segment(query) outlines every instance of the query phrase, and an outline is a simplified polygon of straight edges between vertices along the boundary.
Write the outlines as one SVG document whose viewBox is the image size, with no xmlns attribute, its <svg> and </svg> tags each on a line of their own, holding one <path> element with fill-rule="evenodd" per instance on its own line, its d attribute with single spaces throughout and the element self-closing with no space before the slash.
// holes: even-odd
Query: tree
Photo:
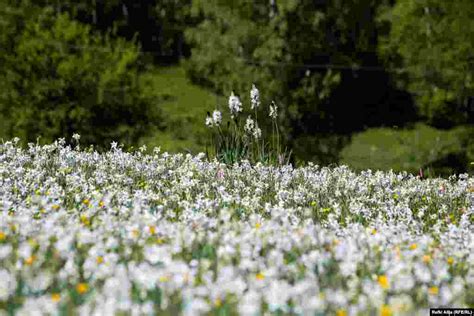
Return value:
<svg viewBox="0 0 474 316">
<path fill-rule="evenodd" d="M 56 14 L 50 7 L 40 8 L 25 1 L 18 5 L 12 5 L 8 1 L 2 0 L 8 4 L 3 7 L 15 13 L 7 18 L 7 22 L 2 28 L 0 61 L 4 64 L 0 72 L 0 111 L 4 119 L 3 134 L 8 137 L 18 136 L 24 141 L 34 141 L 40 135 L 44 141 L 51 141 L 60 137 L 70 138 L 74 133 L 80 133 L 85 143 L 107 146 L 113 141 L 118 141 L 128 144 L 133 144 L 146 133 L 149 127 L 158 123 L 158 114 L 155 102 L 140 81 L 137 69 L 138 46 L 121 39 L 113 39 L 111 34 L 104 36 L 92 32 L 90 27 L 73 20 L 67 13 Z"/>
<path fill-rule="evenodd" d="M 381 38 L 379 50 L 399 82 L 400 87 L 405 88 L 415 95 L 420 113 L 431 125 L 439 127 L 448 127 L 459 124 L 473 122 L 473 109 L 469 102 L 474 94 L 474 56 L 472 50 L 474 46 L 474 2 L 470 0 L 447 1 L 439 0 L 396 0 L 393 6 L 386 6 L 380 13 L 379 21 L 386 29 L 386 35 Z"/>
<path fill-rule="evenodd" d="M 195 81 L 205 85 L 224 95 L 229 95 L 231 90 L 238 92 L 247 91 L 253 81 L 266 94 L 261 97 L 265 106 L 274 98 L 281 107 L 281 125 L 285 127 L 285 135 L 290 146 L 304 149 L 297 155 L 301 158 L 325 162 L 337 160 L 338 153 L 350 133 L 364 127 L 368 119 L 362 115 L 355 116 L 351 113 L 364 112 L 365 104 L 344 104 L 331 102 L 334 90 L 353 73 L 351 66 L 357 71 L 357 66 L 377 63 L 376 52 L 376 26 L 374 20 L 376 9 L 384 0 L 322 1 L 296 1 L 241 0 L 237 1 L 193 1 L 192 13 L 205 17 L 200 24 L 186 31 L 186 37 L 192 47 L 190 59 L 187 63 L 188 72 Z M 303 152 L 311 147 L 314 152 L 308 155 Z M 311 141 L 307 138 L 321 138 L 317 141 Z M 336 65 L 332 69 L 324 65 Z M 248 95 L 243 95 L 243 100 L 248 99 Z"/>
</svg>

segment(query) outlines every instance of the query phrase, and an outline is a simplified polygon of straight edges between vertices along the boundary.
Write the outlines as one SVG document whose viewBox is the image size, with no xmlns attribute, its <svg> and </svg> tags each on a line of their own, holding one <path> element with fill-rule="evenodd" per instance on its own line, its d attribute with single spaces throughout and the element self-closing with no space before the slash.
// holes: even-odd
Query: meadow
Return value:
<svg viewBox="0 0 474 316">
<path fill-rule="evenodd" d="M 6 314 L 153 315 L 205 315 L 427 315 L 430 306 L 474 307 L 474 178 L 465 174 L 449 177 L 424 179 L 410 174 L 367 170 L 357 173 L 344 166 L 329 168 L 310 164 L 296 169 L 290 165 L 272 166 L 243 160 L 232 165 L 205 159 L 205 155 L 169 154 L 156 148 L 149 154 L 145 147 L 130 153 L 114 142 L 108 151 L 99 153 L 90 147 L 81 147 L 79 137 L 71 146 L 62 139 L 47 145 L 30 144 L 26 149 L 18 145 L 17 139 L 0 144 L 0 315 Z"/>
</svg>

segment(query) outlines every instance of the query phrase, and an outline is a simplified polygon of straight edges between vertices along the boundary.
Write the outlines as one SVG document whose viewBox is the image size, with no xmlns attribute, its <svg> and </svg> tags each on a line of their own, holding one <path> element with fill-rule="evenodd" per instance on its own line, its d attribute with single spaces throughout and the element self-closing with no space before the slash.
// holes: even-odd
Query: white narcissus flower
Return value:
<svg viewBox="0 0 474 316">
<path fill-rule="evenodd" d="M 214 122 L 212 117 L 208 116 L 207 115 L 205 122 L 206 126 L 211 127 L 215 126 L 214 125 Z"/>
<path fill-rule="evenodd" d="M 260 128 L 259 129 L 258 125 L 256 125 L 253 131 L 253 136 L 257 139 L 261 138 L 262 132 Z"/>
<path fill-rule="evenodd" d="M 271 105 L 270 106 L 269 118 L 270 116 L 272 119 L 276 119 L 278 115 L 278 108 L 275 102 L 273 100 Z"/>
<path fill-rule="evenodd" d="M 250 93 L 251 103 L 251 108 L 252 110 L 258 108 L 260 104 L 260 100 L 259 91 L 253 83 Z"/>
<path fill-rule="evenodd" d="M 232 117 L 240 112 L 242 112 L 242 104 L 238 96 L 235 95 L 233 91 L 232 92 L 230 97 L 229 98 L 229 102 L 228 100 L 229 107 L 231 114 Z"/>
<path fill-rule="evenodd" d="M 310 164 L 301 167 L 252 164 L 247 160 L 231 165 L 203 159 L 204 153 L 197 156 L 165 153 L 155 150 L 150 154 L 124 151 L 121 146 L 103 153 L 74 149 L 59 140 L 55 146 L 32 145 L 27 151 L 11 142 L 0 143 L 0 265 L 0 301 L 21 301 L 23 305 L 14 311 L 18 314 L 57 314 L 70 297 L 69 288 L 83 301 L 78 314 L 149 314 L 167 309 L 190 315 L 211 313 L 222 308 L 245 315 L 267 313 L 323 314 L 336 309 L 347 315 L 370 314 L 372 310 L 389 314 L 418 315 L 432 304 L 466 306 L 470 303 L 466 290 L 474 281 L 474 240 L 472 236 L 472 202 L 469 198 L 474 186 L 474 178 L 468 174 L 449 179 L 423 180 L 405 173 L 363 171 L 356 173 L 344 166 L 332 168 Z M 262 137 L 262 132 L 251 116 L 249 122 L 252 132 L 246 138 Z M 217 121 L 215 113 L 207 113 L 214 127 Z M 326 286 L 328 278 L 343 280 Z M 158 293 L 161 299 L 160 304 L 155 304 Z"/>
<path fill-rule="evenodd" d="M 213 123 L 217 126 L 219 126 L 221 124 L 222 120 L 222 113 L 220 112 L 221 111 L 215 110 L 212 115 Z"/>
<path fill-rule="evenodd" d="M 244 129 L 247 133 L 251 134 L 252 133 L 254 129 L 255 123 L 251 117 L 249 116 L 246 121 L 246 123 L 244 127 Z"/>
</svg>

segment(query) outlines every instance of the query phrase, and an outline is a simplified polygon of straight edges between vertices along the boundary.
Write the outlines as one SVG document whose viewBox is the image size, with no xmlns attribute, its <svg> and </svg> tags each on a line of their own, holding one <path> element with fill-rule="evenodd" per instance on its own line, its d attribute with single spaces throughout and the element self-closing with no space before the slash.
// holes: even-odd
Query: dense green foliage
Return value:
<svg viewBox="0 0 474 316">
<path fill-rule="evenodd" d="M 129 144 L 135 144 L 141 136 L 145 134 L 149 126 L 156 123 L 158 119 L 151 95 L 146 93 L 138 79 L 137 64 L 138 46 L 121 39 L 114 39 L 91 32 L 90 27 L 71 19 L 67 13 L 57 15 L 48 8 L 32 7 L 25 3 L 15 8 L 15 12 L 2 28 L 2 50 L 1 59 L 4 66 L 0 71 L 1 82 L 0 107 L 3 117 L 2 134 L 8 137 L 18 136 L 24 141 L 33 141 L 40 136 L 45 141 L 51 141 L 60 137 L 70 138 L 74 133 L 79 133 L 85 142 L 107 147 L 114 140 Z"/>
<path fill-rule="evenodd" d="M 474 2 L 470 0 L 447 1 L 437 0 L 423 0 L 419 1 L 405 0 L 398 0 L 394 6 L 381 12 L 380 20 L 389 23 L 390 31 L 381 41 L 380 50 L 392 68 L 403 67 L 403 71 L 394 71 L 398 78 L 401 85 L 415 95 L 420 112 L 431 124 L 441 127 L 445 127 L 474 121 L 473 108 L 469 109 L 469 97 L 474 96 L 474 56 L 472 50 L 474 46 Z"/>
<path fill-rule="evenodd" d="M 474 123 L 472 62 L 474 1 L 460 0 L 452 4 L 441 0 L 361 0 L 345 1 L 257 0 L 215 1 L 193 0 L 110 0 L 19 1 L 0 0 L 0 137 L 20 136 L 23 141 L 32 141 L 41 135 L 44 141 L 80 133 L 83 142 L 107 146 L 112 140 L 135 146 L 161 146 L 163 150 L 200 152 L 208 146 L 204 122 L 206 111 L 225 110 L 229 93 L 234 90 L 244 104 L 249 104 L 248 90 L 253 82 L 262 90 L 258 119 L 264 133 L 271 134 L 273 123 L 268 116 L 270 101 L 275 100 L 279 108 L 278 117 L 285 146 L 292 150 L 295 164 L 311 161 L 323 165 L 342 162 L 358 168 L 407 168 L 412 171 L 438 164 L 451 167 L 436 172 L 440 174 L 468 171 L 474 152 L 469 129 L 456 127 Z M 367 158 L 367 147 L 388 141 L 387 134 L 403 134 L 407 143 L 415 143 L 415 133 L 406 128 L 418 122 L 434 127 L 454 130 L 444 132 L 426 127 L 422 129 L 428 146 L 441 146 L 433 159 L 423 148 L 414 149 L 418 158 L 403 164 L 407 146 L 395 142 L 377 156 L 377 162 Z M 369 135 L 367 145 L 359 141 L 362 135 Z M 244 117 L 255 112 L 244 106 Z M 459 158 L 434 163 L 446 156 Z M 167 68 L 162 65 L 179 66 Z"/>
<path fill-rule="evenodd" d="M 291 145 L 295 138 L 331 132 L 339 132 L 347 128 L 345 120 L 341 120 L 342 112 L 336 113 L 327 102 L 331 92 L 341 82 L 341 72 L 330 69 L 308 69 L 304 64 L 318 63 L 351 65 L 361 63 L 358 53 L 376 48 L 370 38 L 374 25 L 370 20 L 370 10 L 363 9 L 374 5 L 376 1 L 358 1 L 352 6 L 343 6 L 340 2 L 315 6 L 312 2 L 286 1 L 274 6 L 268 5 L 268 1 L 243 1 L 219 2 L 197 1 L 193 2 L 195 11 L 206 17 L 197 27 L 189 29 L 186 34 L 192 46 L 192 53 L 187 65 L 188 72 L 197 81 L 207 85 L 216 91 L 226 94 L 233 90 L 240 94 L 244 102 L 248 97 L 243 94 L 248 88 L 250 82 L 254 82 L 266 92 L 262 97 L 263 111 L 267 112 L 269 103 L 273 98 L 281 107 L 281 122 L 284 127 L 287 139 Z M 352 129 L 360 128 L 361 122 L 348 122 Z M 349 33 L 357 24 L 359 28 L 356 35 Z M 333 122 L 339 118 L 339 126 L 334 126 Z M 369 22 L 360 23 L 366 19 L 369 14 Z M 335 158 L 333 152 L 330 157 Z"/>
</svg>

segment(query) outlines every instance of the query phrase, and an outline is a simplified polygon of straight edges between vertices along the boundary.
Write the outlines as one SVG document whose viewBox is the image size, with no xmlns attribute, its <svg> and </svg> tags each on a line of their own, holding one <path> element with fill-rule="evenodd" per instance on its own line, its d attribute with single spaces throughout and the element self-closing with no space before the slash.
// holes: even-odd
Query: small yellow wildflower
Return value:
<svg viewBox="0 0 474 316">
<path fill-rule="evenodd" d="M 159 281 L 164 283 L 169 281 L 169 277 L 167 276 L 161 276 L 159 279 Z"/>
<path fill-rule="evenodd" d="M 152 225 L 150 225 L 149 228 L 150 235 L 151 234 L 153 235 L 156 234 L 156 226 Z"/>
<path fill-rule="evenodd" d="M 105 203 L 102 201 L 99 202 L 99 207 L 101 207 L 101 208 L 105 206 Z"/>
<path fill-rule="evenodd" d="M 86 226 L 90 226 L 91 224 L 90 220 L 89 219 L 86 215 L 81 215 L 80 218 L 82 224 Z"/>
<path fill-rule="evenodd" d="M 374 227 L 371 232 L 372 235 L 374 235 L 378 232 L 377 231 Z"/>
<path fill-rule="evenodd" d="M 53 293 L 51 296 L 52 301 L 56 303 L 60 301 L 61 297 L 62 296 L 58 293 Z"/>
<path fill-rule="evenodd" d="M 36 258 L 34 255 L 31 256 L 25 259 L 25 264 L 30 265 L 32 265 L 34 262 Z"/>
<path fill-rule="evenodd" d="M 388 277 L 384 275 L 380 275 L 377 280 L 378 280 L 379 285 L 384 289 L 386 290 L 389 289 L 390 285 L 389 282 Z"/>
<path fill-rule="evenodd" d="M 410 245 L 409 248 L 410 250 L 414 250 L 418 248 L 416 247 L 418 247 L 416 243 L 414 243 Z"/>
<path fill-rule="evenodd" d="M 345 309 L 338 309 L 336 312 L 336 316 L 346 316 L 347 314 L 347 313 Z"/>
<path fill-rule="evenodd" d="M 45 208 L 41 208 L 40 211 L 41 214 L 45 214 L 46 212 Z"/>
<path fill-rule="evenodd" d="M 431 261 L 431 256 L 429 255 L 424 255 L 422 259 L 424 263 L 430 263 Z"/>
<path fill-rule="evenodd" d="M 447 262 L 449 265 L 453 265 L 454 263 L 454 258 L 453 257 L 449 257 L 447 258 Z"/>
<path fill-rule="evenodd" d="M 98 256 L 96 259 L 97 264 L 101 264 L 105 261 L 104 260 L 103 256 Z"/>
<path fill-rule="evenodd" d="M 85 199 L 81 202 L 85 205 L 88 206 L 90 204 L 90 200 L 89 199 Z"/>
<path fill-rule="evenodd" d="M 59 205 L 55 204 L 53 205 L 52 206 L 53 211 L 54 210 L 58 210 L 60 207 Z"/>
<path fill-rule="evenodd" d="M 30 237 L 27 241 L 30 246 L 32 247 L 36 247 L 38 244 L 39 243 L 35 240 L 37 239 L 31 238 Z"/>
<path fill-rule="evenodd" d="M 261 224 L 262 223 L 258 222 L 255 224 L 255 228 L 257 229 L 261 228 Z"/>
<path fill-rule="evenodd" d="M 380 310 L 380 316 L 390 316 L 392 315 L 392 311 L 390 307 L 391 306 L 386 305 L 382 305 L 381 309 Z"/>
<path fill-rule="evenodd" d="M 214 303 L 215 306 L 218 307 L 222 306 L 222 300 L 218 298 L 217 298 Z"/>
<path fill-rule="evenodd" d="M 438 295 L 439 291 L 439 288 L 435 286 L 432 286 L 434 287 L 430 287 L 428 290 L 428 293 L 431 295 Z"/>
<path fill-rule="evenodd" d="M 80 294 L 84 294 L 88 291 L 89 287 L 86 283 L 78 283 L 76 287 L 76 291 Z"/>
<path fill-rule="evenodd" d="M 259 280 L 264 280 L 265 278 L 264 274 L 260 272 L 256 274 L 256 279 Z"/>
<path fill-rule="evenodd" d="M 136 238 L 138 237 L 140 232 L 139 231 L 138 229 L 133 229 L 132 231 L 132 235 L 135 239 Z"/>
<path fill-rule="evenodd" d="M 4 241 L 6 238 L 7 237 L 5 233 L 0 231 L 0 241 Z"/>
</svg>

